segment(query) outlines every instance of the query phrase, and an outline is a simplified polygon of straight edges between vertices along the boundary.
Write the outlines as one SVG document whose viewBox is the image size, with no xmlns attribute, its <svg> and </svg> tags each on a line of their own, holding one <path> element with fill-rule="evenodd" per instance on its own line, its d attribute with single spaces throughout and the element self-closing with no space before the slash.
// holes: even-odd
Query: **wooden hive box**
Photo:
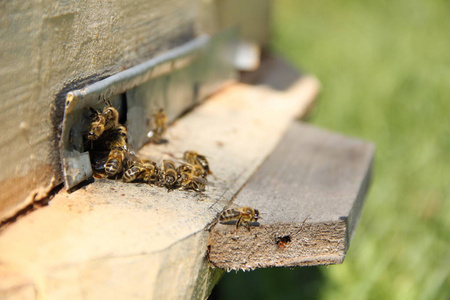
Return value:
<svg viewBox="0 0 450 300">
<path fill-rule="evenodd" d="M 257 72 L 248 73 L 239 83 L 238 69 L 250 69 L 258 66 L 258 49 L 267 42 L 270 1 L 169 1 L 114 1 L 107 3 L 57 1 L 53 3 L 2 4 L 1 49 L 3 54 L 0 87 L 6 97 L 0 105 L 2 116 L 1 157 L 3 168 L 0 173 L 0 221 L 0 299 L 68 298 L 173 299 L 206 297 L 225 269 L 252 269 L 260 267 L 326 264 L 342 262 L 356 226 L 370 178 L 374 148 L 372 144 L 327 132 L 295 121 L 308 111 L 319 89 L 318 81 L 313 77 L 298 74 L 282 61 L 266 55 Z M 130 143 L 139 149 L 139 154 L 160 162 L 192 149 L 207 155 L 213 172 L 206 192 L 171 191 L 141 183 L 126 183 L 116 180 L 100 179 L 90 180 L 90 166 L 79 142 L 84 108 L 101 105 L 104 97 L 111 99 L 126 119 Z M 217 216 L 234 201 L 238 205 L 258 208 L 262 213 L 261 225 L 246 229 L 217 223 Z M 164 107 L 170 119 L 166 145 L 145 144 L 149 115 L 156 107 Z M 253 18 L 240 15 L 236 11 L 252 12 Z M 238 24 L 241 35 L 229 27 Z M 33 211 L 40 203 L 49 204 Z"/>
</svg>

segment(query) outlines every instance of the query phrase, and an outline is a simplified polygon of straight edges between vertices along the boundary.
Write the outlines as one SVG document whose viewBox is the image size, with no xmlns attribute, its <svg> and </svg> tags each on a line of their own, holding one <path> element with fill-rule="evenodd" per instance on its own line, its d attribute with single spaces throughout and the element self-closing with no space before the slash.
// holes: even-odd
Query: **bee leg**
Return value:
<svg viewBox="0 0 450 300">
<path fill-rule="evenodd" d="M 178 188 L 176 185 L 172 185 L 170 186 L 165 186 L 167 187 L 167 191 L 168 193 Z"/>
<path fill-rule="evenodd" d="M 239 227 L 242 221 L 242 217 L 240 217 L 236 223 L 236 226 L 235 233 L 237 233 Z"/>
</svg>

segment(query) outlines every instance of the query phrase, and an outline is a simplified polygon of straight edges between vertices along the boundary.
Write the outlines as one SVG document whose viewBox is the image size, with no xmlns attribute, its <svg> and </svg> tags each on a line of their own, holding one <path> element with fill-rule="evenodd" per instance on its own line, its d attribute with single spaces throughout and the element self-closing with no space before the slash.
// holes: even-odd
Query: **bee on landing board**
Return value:
<svg viewBox="0 0 450 300">
<path fill-rule="evenodd" d="M 200 193 L 205 191 L 207 183 L 206 176 L 211 173 L 206 157 L 194 151 L 186 151 L 182 157 L 186 162 L 178 166 L 173 160 L 163 160 L 161 167 L 152 161 L 138 157 L 129 147 L 127 140 L 127 129 L 119 121 L 119 112 L 105 99 L 106 106 L 100 111 L 89 107 L 90 115 L 85 116 L 90 119 L 89 127 L 84 136 L 85 140 L 85 150 L 89 151 L 95 178 L 109 178 L 121 179 L 125 182 L 142 181 L 162 187 L 166 187 L 170 191 L 174 189 L 187 190 L 193 190 Z M 163 136 L 167 129 L 167 117 L 163 109 L 160 109 L 151 116 L 151 130 L 147 135 L 153 143 L 164 143 Z M 238 226 L 242 225 L 249 226 L 244 213 L 242 218 L 237 218 Z"/>
<path fill-rule="evenodd" d="M 200 177 L 204 178 L 204 169 L 201 167 L 197 165 L 193 165 L 193 164 L 188 163 L 186 164 L 181 164 L 177 169 L 178 174 L 189 174 L 196 177 Z"/>
<path fill-rule="evenodd" d="M 166 187 L 170 190 L 175 188 L 179 178 L 174 162 L 170 160 L 163 160 L 163 162 L 161 168 L 159 184 Z"/>
<path fill-rule="evenodd" d="M 150 184 L 156 183 L 158 180 L 160 171 L 155 162 L 145 159 L 140 159 L 134 155 L 133 159 L 128 159 L 128 169 L 124 173 L 122 178 L 124 182 L 131 182 L 137 180 L 142 180 Z"/>
<path fill-rule="evenodd" d="M 207 181 L 207 180 L 201 177 L 195 176 L 193 174 L 189 173 L 180 173 L 179 183 L 180 189 L 184 190 L 188 190 L 191 189 L 197 192 L 201 192 L 205 191 L 206 186 L 208 182 Z"/>
<path fill-rule="evenodd" d="M 123 171 L 123 161 L 125 156 L 124 149 L 120 147 L 118 147 L 112 149 L 109 154 L 107 160 L 105 164 L 105 171 L 108 176 L 113 176 Z"/>
<path fill-rule="evenodd" d="M 236 227 L 236 232 L 240 226 L 245 226 L 250 232 L 251 223 L 257 222 L 260 214 L 258 210 L 250 207 L 242 207 L 240 208 L 234 208 L 228 209 L 222 212 L 219 216 L 219 222 L 222 224 L 230 224 L 235 223 Z"/>
<path fill-rule="evenodd" d="M 142 179 L 150 184 L 154 184 L 158 182 L 160 170 L 155 162 L 148 160 L 143 160 L 143 162 L 142 166 L 145 170 L 141 176 Z"/>
<path fill-rule="evenodd" d="M 202 177 L 206 177 L 208 174 L 212 174 L 211 170 L 210 172 L 209 164 L 205 156 L 197 153 L 196 151 L 185 151 L 183 155 L 183 159 L 188 163 L 192 165 L 195 165 L 200 167 L 204 170 L 203 175 Z"/>
</svg>

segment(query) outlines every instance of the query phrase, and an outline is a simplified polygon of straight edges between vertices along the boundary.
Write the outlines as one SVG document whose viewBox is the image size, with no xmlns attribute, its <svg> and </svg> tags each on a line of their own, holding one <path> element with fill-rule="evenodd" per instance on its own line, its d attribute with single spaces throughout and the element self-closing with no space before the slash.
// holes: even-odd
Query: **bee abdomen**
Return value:
<svg viewBox="0 0 450 300">
<path fill-rule="evenodd" d="M 139 175 L 141 172 L 140 168 L 134 166 L 125 171 L 124 175 L 123 173 L 123 178 L 122 178 L 124 182 L 131 182 L 137 179 Z"/>
<path fill-rule="evenodd" d="M 164 179 L 165 183 L 170 185 L 175 183 L 177 178 L 178 177 L 174 174 L 166 174 L 164 177 Z"/>
<path fill-rule="evenodd" d="M 118 173 L 122 168 L 122 162 L 117 159 L 110 159 L 112 160 L 108 160 L 105 165 L 105 172 L 109 175 L 114 175 Z"/>
<path fill-rule="evenodd" d="M 230 221 L 237 218 L 240 214 L 240 212 L 234 209 L 228 209 L 221 213 L 219 217 L 219 221 L 223 221 L 225 222 Z"/>
</svg>

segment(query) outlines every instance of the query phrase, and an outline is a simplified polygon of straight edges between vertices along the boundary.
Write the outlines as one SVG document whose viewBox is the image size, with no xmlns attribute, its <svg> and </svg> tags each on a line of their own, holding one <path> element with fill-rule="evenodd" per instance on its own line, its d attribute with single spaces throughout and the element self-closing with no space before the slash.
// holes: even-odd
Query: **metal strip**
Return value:
<svg viewBox="0 0 450 300">
<path fill-rule="evenodd" d="M 176 67 L 180 68 L 188 64 L 196 55 L 198 51 L 203 49 L 207 46 L 210 39 L 208 36 L 201 36 L 181 46 L 141 64 L 97 82 L 83 89 L 72 91 L 67 94 L 66 109 L 66 114 L 78 109 L 86 107 L 85 102 L 92 98 L 98 102 L 100 97 L 108 98 L 114 95 L 122 93 L 151 79 L 165 74 L 176 69 Z M 180 61 L 175 63 L 176 59 Z M 189 55 L 189 57 L 183 57 Z"/>
</svg>

